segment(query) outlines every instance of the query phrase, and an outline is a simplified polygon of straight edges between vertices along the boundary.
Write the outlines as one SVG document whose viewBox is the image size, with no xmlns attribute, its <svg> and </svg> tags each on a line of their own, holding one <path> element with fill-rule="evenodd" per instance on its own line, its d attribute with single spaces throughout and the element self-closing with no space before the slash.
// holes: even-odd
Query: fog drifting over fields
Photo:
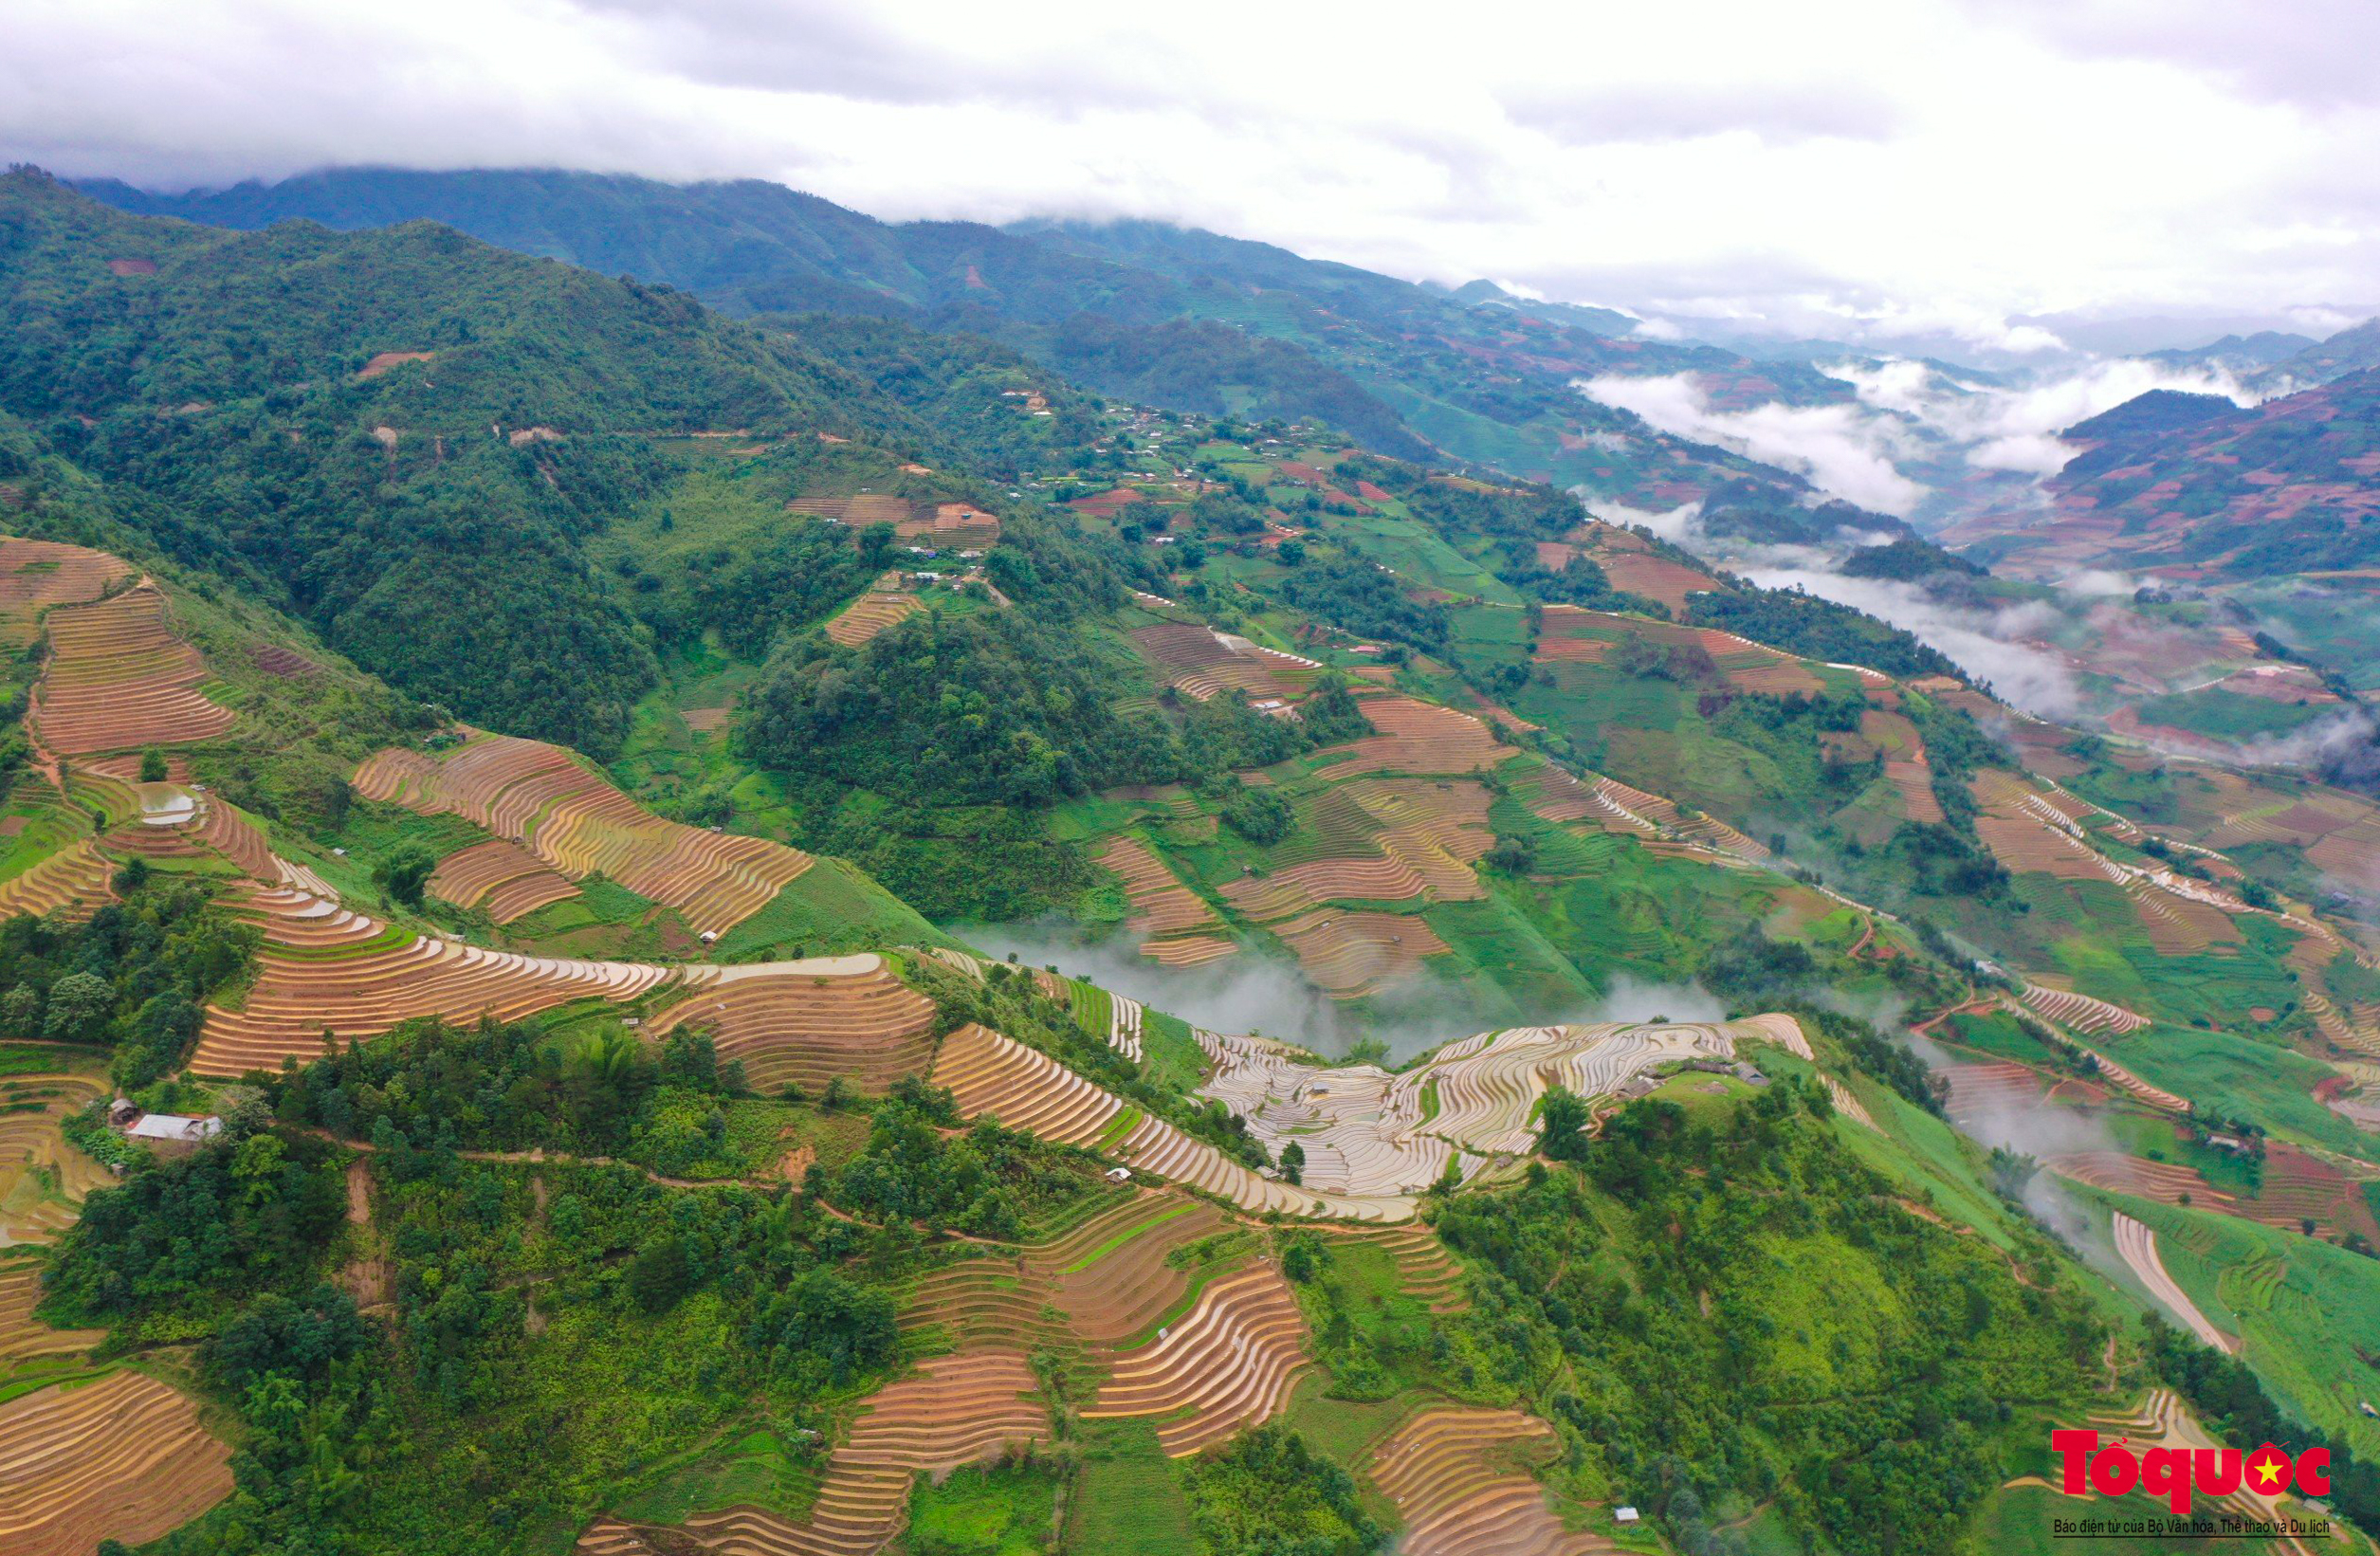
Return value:
<svg viewBox="0 0 2380 1556">
<path fill-rule="evenodd" d="M 1376 1014 L 1356 1016 L 1306 981 L 1291 963 L 1244 951 L 1200 967 L 1170 968 L 1139 955 L 1136 941 L 1123 936 L 1088 943 L 1078 931 L 1063 925 L 965 926 L 955 931 L 978 950 L 1028 966 L 1055 965 L 1061 972 L 1133 997 L 1213 1032 L 1261 1033 L 1336 1058 L 1361 1038 L 1375 1038 L 1386 1045 L 1392 1065 L 1434 1047 L 1509 1022 L 1483 1019 L 1478 994 L 1434 978 L 1419 978 L 1389 989 L 1370 1002 Z M 1560 1008 L 1522 1012 L 1520 1019 L 1538 1024 L 1654 1020 L 1719 1021 L 1728 1017 L 1724 1002 L 1697 985 L 1649 983 L 1622 975 L 1601 997 Z"/>
</svg>

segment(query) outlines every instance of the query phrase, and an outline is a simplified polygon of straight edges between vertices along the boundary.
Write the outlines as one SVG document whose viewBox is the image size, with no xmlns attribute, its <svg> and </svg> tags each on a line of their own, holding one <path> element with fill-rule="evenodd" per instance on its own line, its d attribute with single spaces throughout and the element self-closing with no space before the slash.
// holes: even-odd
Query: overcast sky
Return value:
<svg viewBox="0 0 2380 1556">
<path fill-rule="evenodd" d="M 2376 0 L 1802 0 L 1799 4 L 1332 5 L 894 4 L 798 0 L 7 0 L 0 4 L 0 154 L 64 173 L 177 188 L 360 161 L 419 167 L 558 165 L 677 178 L 770 177 L 885 217 L 1126 214 L 1174 219 L 1419 279 L 1490 277 L 1563 298 L 1688 313 L 1755 313 L 1821 330 L 1847 315 L 2007 344 L 2006 315 L 2083 307 L 2259 309 L 2372 301 L 2380 288 L 2380 12 Z"/>
</svg>

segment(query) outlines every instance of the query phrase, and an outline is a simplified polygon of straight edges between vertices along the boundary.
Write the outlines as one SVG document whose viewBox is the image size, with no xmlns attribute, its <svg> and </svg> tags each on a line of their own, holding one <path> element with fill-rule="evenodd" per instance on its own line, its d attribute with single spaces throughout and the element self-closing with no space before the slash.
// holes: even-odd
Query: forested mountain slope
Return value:
<svg viewBox="0 0 2380 1556">
<path fill-rule="evenodd" d="M 852 321 L 822 329 L 821 347 L 720 319 L 684 297 L 513 255 L 428 224 L 353 235 L 300 225 L 251 235 L 119 214 L 30 172 L 0 180 L 0 404 L 96 476 L 156 502 L 157 539 L 183 559 L 222 570 L 309 619 L 341 649 L 408 689 L 471 716 L 609 750 L 624 734 L 627 706 L 653 677 L 649 647 L 589 574 L 582 546 L 620 507 L 668 488 L 688 437 L 797 435 L 824 447 L 859 438 L 930 458 L 963 457 L 995 470 L 1078 430 L 1080 409 L 1067 401 L 1040 418 L 999 397 L 1031 375 L 1008 355 Z"/>
<path fill-rule="evenodd" d="M 630 178 L 546 172 L 335 169 L 267 185 L 166 196 L 98 182 L 88 192 L 127 209 L 247 228 L 300 218 L 349 229 L 431 217 L 503 246 L 683 287 L 735 314 L 828 311 L 890 317 L 994 336 L 1099 392 L 1202 413 L 1322 418 L 1392 455 L 1477 463 L 1660 508 L 1693 499 L 1716 483 L 1750 476 L 1798 493 L 1800 478 L 1662 434 L 1578 394 L 1571 381 L 1600 374 L 1693 374 L 1720 407 L 1784 397 L 1797 404 L 1848 401 L 1851 388 L 1800 364 L 1762 363 L 1712 348 L 1614 337 L 1620 315 L 1537 305 L 1476 285 L 1451 294 L 1257 244 L 1154 224 L 986 226 L 925 221 L 889 227 L 816 198 L 756 181 L 680 187 Z"/>
</svg>

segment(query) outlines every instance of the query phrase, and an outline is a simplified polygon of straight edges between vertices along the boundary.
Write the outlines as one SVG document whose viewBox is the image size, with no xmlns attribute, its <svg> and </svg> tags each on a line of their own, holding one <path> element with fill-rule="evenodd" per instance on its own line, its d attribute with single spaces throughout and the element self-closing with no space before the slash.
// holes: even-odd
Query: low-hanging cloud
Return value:
<svg viewBox="0 0 2380 1556">
<path fill-rule="evenodd" d="M 1926 488 L 1903 474 L 1895 461 L 1904 453 L 1895 424 L 1853 403 L 1803 407 L 1771 402 L 1744 410 L 1718 410 L 1691 374 L 1639 377 L 1609 375 L 1578 381 L 1575 387 L 1599 403 L 1634 413 L 1660 431 L 1718 447 L 1806 476 L 1822 490 L 1872 510 L 1901 516 L 1912 512 L 1927 495 Z"/>
<path fill-rule="evenodd" d="M 1966 484 L 1999 477 L 2037 482 L 2058 472 L 2081 450 L 2057 434 L 2152 390 L 2219 395 L 2244 406 L 2263 397 L 2223 371 L 2177 369 L 2143 359 L 2069 360 L 1998 381 L 1962 376 L 1929 362 L 1907 358 L 1823 361 L 1819 370 L 1848 387 L 1847 398 L 1822 406 L 1771 401 L 1747 408 L 1719 408 L 1692 373 L 1641 377 L 1606 374 L 1574 385 L 1597 403 L 1631 412 L 1660 431 L 1722 448 L 1804 476 L 1826 494 L 1894 517 L 1937 522 Z M 2009 502 L 2005 483 L 1992 489 L 1992 502 Z"/>
<path fill-rule="evenodd" d="M 2079 711 L 2079 689 L 2074 668 L 2062 655 L 2040 644 L 2066 606 L 2038 599 L 2001 607 L 1946 604 L 1912 581 L 1847 577 L 1840 568 L 1859 538 L 1845 536 L 1840 543 L 1821 545 L 1762 543 L 1705 528 L 1699 503 L 1655 514 L 1602 501 L 1589 501 L 1588 510 L 1608 522 L 1638 525 L 1718 562 L 1763 587 L 1800 590 L 1857 609 L 1901 629 L 1939 650 L 2014 706 L 2041 718 L 2067 719 Z"/>
<path fill-rule="evenodd" d="M 2094 360 L 2003 384 L 1965 381 L 1924 362 L 1907 359 L 1827 362 L 1820 370 L 1853 386 L 1861 404 L 1920 427 L 1958 450 L 1974 468 L 2042 476 L 2053 474 L 2080 451 L 2055 434 L 2154 390 L 2220 395 L 2241 405 L 2254 404 L 2261 396 L 2220 370 L 2186 371 L 2137 358 Z"/>
<path fill-rule="evenodd" d="M 960 931 L 969 943 L 988 954 L 1032 966 L 1055 965 L 1061 972 L 1127 995 L 1206 1029 L 1228 1033 L 1261 1033 L 1329 1053 L 1340 1053 L 1364 1033 L 1345 1013 L 1289 964 L 1242 954 L 1195 967 L 1169 967 L 1139 955 L 1136 942 L 1125 938 L 1091 940 L 1072 925 L 1049 923 L 969 927 Z"/>
<path fill-rule="evenodd" d="M 882 216 L 1135 215 L 1192 222 L 1413 278 L 1509 275 L 1547 295 L 1696 320 L 1779 320 L 1787 335 L 1858 341 L 1938 339 L 2018 357 L 2057 348 L 2057 336 L 2018 317 L 2082 304 L 2248 309 L 2353 297 L 2380 257 L 2380 168 L 2367 154 L 2371 89 L 2353 46 L 2371 26 L 2173 27 L 2160 8 L 2128 5 L 2078 30 L 2071 5 L 2023 29 L 1962 6 L 1903 7 L 1886 28 L 1847 0 L 1799 8 L 1550 8 L 1491 0 L 1462 28 L 1351 27 L 1329 7 L 1118 8 L 1068 0 L 1023 14 L 947 0 L 870 9 L 798 0 L 431 0 L 394 8 L 276 0 L 14 0 L 0 9 L 0 156 L 176 188 L 357 162 L 421 168 L 556 166 L 670 177 L 777 176 Z M 2282 67 L 2247 74 L 2141 63 L 2259 60 L 2279 49 Z M 2043 179 L 2050 165 L 2092 168 L 2092 178 Z"/>
<path fill-rule="evenodd" d="M 1951 1120 L 1953 1126 L 1986 1147 L 1997 1147 L 2038 1162 L 2059 1155 L 2115 1151 L 2122 1148 L 2099 1119 L 2076 1108 L 2029 1103 L 2018 1105 L 1988 1105 L 1964 1108 Z M 2024 1210 L 2102 1272 L 2120 1281 L 2130 1278 L 2113 1246 L 2097 1233 L 2096 1220 L 2058 1174 L 2040 1168 L 2027 1179 L 2021 1196 Z M 1905 1029 L 1897 1029 L 1901 1041 L 1938 1077 L 1962 1061 L 1938 1044 Z"/>
<path fill-rule="evenodd" d="M 1264 1034 L 1330 1056 L 1344 1055 L 1360 1040 L 1382 1043 L 1392 1065 L 1451 1041 L 1505 1025 L 1652 1021 L 1719 1022 L 1729 1017 L 1727 1003 L 1695 982 L 1655 982 L 1619 974 L 1599 998 L 1535 1008 L 1483 1010 L 1480 997 L 1425 972 L 1382 991 L 1361 1012 L 1332 999 L 1302 977 L 1293 965 L 1246 952 L 1198 967 L 1173 968 L 1140 956 L 1135 939 L 1112 936 L 1095 939 L 1072 924 L 1052 921 L 1037 924 L 974 926 L 960 931 L 968 943 L 986 954 L 1028 966 L 1047 966 L 1130 997 L 1213 1032 Z"/>
</svg>

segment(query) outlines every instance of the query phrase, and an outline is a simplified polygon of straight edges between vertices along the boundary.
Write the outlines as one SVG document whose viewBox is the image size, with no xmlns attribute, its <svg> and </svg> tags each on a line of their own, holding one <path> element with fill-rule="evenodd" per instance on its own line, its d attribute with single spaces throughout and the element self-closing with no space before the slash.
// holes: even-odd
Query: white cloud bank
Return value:
<svg viewBox="0 0 2380 1556">
<path fill-rule="evenodd" d="M 2178 371 L 2143 359 L 2116 358 L 2095 361 L 2005 386 L 1965 382 L 1913 360 L 1822 364 L 1822 372 L 1852 385 L 1861 404 L 1904 421 L 1915 422 L 1958 448 L 1967 464 L 1978 469 L 2045 475 L 2055 473 L 2078 451 L 2054 434 L 2154 390 L 2221 395 L 2244 406 L 2260 396 L 2224 373 Z"/>
<path fill-rule="evenodd" d="M 1588 399 L 1634 413 L 1660 431 L 1716 446 L 1802 475 L 1824 493 L 1877 512 L 1910 519 L 1951 484 L 1974 476 L 2012 475 L 2037 479 L 2054 474 L 2079 451 L 2056 433 L 2153 390 L 2222 395 L 2245 406 L 2260 397 L 2225 373 L 2171 369 L 2144 359 L 2117 358 L 2072 362 L 1996 382 L 1958 377 L 1922 360 L 1901 358 L 1822 363 L 1819 370 L 1848 387 L 1848 396 L 1830 404 L 1797 406 L 1773 401 L 1747 408 L 1719 408 L 1691 373 L 1651 376 L 1601 375 L 1574 385 Z"/>
<path fill-rule="evenodd" d="M 228 181 L 347 161 L 418 167 L 550 165 L 683 177 L 773 177 L 890 218 L 1070 213 L 1169 217 L 1419 279 L 1506 275 L 1537 293 L 1687 319 L 1762 315 L 1841 338 L 1926 327 L 2014 353 L 2051 342 L 2010 318 L 2121 300 L 2179 309 L 2363 301 L 2380 259 L 2380 9 L 2352 0 L 2280 0 L 2249 12 L 2213 0 L 1988 5 L 1950 0 L 1819 0 L 1792 8 L 1738 0 L 1693 7 L 1477 3 L 1453 27 L 1435 6 L 1292 7 L 1222 0 L 1189 10 L 1058 1 L 1028 10 L 935 0 L 867 9 L 819 0 L 425 0 L 378 8 L 291 0 L 14 0 L 0 9 L 0 156 L 156 184 Z"/>
<path fill-rule="evenodd" d="M 1925 498 L 1926 489 L 1901 473 L 1894 462 L 1897 455 L 1913 452 L 1895 433 L 1895 423 L 1849 403 L 1817 407 L 1795 407 L 1773 402 L 1740 411 L 1716 410 L 1691 375 L 1644 377 L 1606 375 L 1580 382 L 1576 387 L 1597 402 L 1634 412 L 1658 430 L 1713 445 L 1805 476 L 1824 491 L 1876 511 L 1905 517 Z"/>
</svg>

